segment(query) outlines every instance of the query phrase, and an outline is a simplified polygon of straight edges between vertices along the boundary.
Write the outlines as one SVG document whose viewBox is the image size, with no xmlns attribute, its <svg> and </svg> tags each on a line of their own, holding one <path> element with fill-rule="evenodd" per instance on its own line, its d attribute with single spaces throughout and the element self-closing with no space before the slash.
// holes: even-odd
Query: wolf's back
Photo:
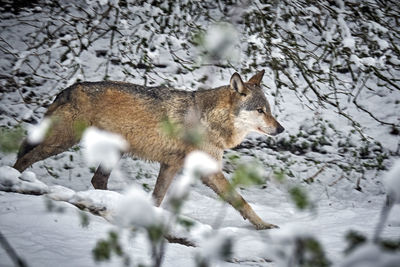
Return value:
<svg viewBox="0 0 400 267">
<path fill-rule="evenodd" d="M 175 90 L 167 87 L 147 87 L 139 85 L 121 82 L 103 81 L 105 82 L 87 82 L 74 84 L 59 93 L 44 116 L 53 117 L 56 122 L 63 124 L 64 128 L 74 129 L 78 125 L 93 126 L 103 130 L 119 134 L 127 140 L 130 145 L 131 153 L 143 158 L 158 161 L 162 161 L 172 153 L 177 155 L 186 150 L 186 146 L 181 142 L 170 138 L 162 131 L 162 122 L 168 119 L 178 123 L 183 123 L 188 108 L 194 104 L 192 92 Z"/>
<path fill-rule="evenodd" d="M 48 108 L 45 114 L 45 118 L 47 116 L 51 116 L 58 107 L 65 104 L 70 103 L 72 99 L 72 95 L 75 88 L 76 89 L 77 84 L 75 84 L 61 91 L 56 97 L 53 102 Z"/>
</svg>

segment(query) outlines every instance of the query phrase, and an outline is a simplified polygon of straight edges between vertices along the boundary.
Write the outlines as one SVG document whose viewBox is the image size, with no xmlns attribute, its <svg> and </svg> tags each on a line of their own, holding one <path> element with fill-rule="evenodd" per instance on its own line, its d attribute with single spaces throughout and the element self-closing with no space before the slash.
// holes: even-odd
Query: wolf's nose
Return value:
<svg viewBox="0 0 400 267">
<path fill-rule="evenodd" d="M 285 130 L 284 127 L 283 128 L 280 124 L 277 129 L 277 134 L 279 134 L 283 132 Z"/>
</svg>

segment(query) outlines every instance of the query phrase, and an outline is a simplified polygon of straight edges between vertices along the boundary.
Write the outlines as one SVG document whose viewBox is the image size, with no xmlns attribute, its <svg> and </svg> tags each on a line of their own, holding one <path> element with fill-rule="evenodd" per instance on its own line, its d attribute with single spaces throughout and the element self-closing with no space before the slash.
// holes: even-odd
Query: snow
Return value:
<svg viewBox="0 0 400 267">
<path fill-rule="evenodd" d="M 31 172 L 24 173 L 23 175 L 18 171 L 8 166 L 2 166 L 0 169 L 0 190 L 7 191 L 19 192 L 23 193 L 24 192 L 41 194 L 47 192 L 49 188 L 45 184 L 40 181 L 36 179 L 36 175 Z"/>
<path fill-rule="evenodd" d="M 354 39 L 348 26 L 344 18 L 343 14 L 340 14 L 338 17 L 338 23 L 341 28 L 341 33 L 343 40 L 342 42 L 344 47 L 347 47 L 351 49 L 352 50 L 354 50 L 355 43 L 355 39 Z"/>
<path fill-rule="evenodd" d="M 230 251 L 225 250 L 233 245 L 230 236 L 225 233 L 216 233 L 218 234 L 213 233 L 213 235 L 208 237 L 204 239 L 201 245 L 202 248 L 199 254 L 202 260 L 209 263 L 218 262 L 227 258 L 229 258 Z"/>
<path fill-rule="evenodd" d="M 237 48 L 239 41 L 239 35 L 235 28 L 231 24 L 225 23 L 221 23 L 210 26 L 204 37 L 204 47 L 205 51 L 208 51 L 209 55 L 212 60 L 225 59 L 235 62 L 239 61 L 240 52 Z"/>
<path fill-rule="evenodd" d="M 214 259 L 218 253 L 216 247 L 227 238 L 232 238 L 234 262 L 257 262 L 262 265 L 272 260 L 277 264 L 282 261 L 277 255 L 283 249 L 297 236 L 319 236 L 330 259 L 339 259 L 344 245 L 343 234 L 356 226 L 357 230 L 368 234 L 378 220 L 379 209 L 373 207 L 382 202 L 382 197 L 370 197 L 368 202 L 351 201 L 327 198 L 326 195 L 319 198 L 317 212 L 298 212 L 287 199 L 288 195 L 279 194 L 280 189 L 269 188 L 266 193 L 255 188 L 240 191 L 242 195 L 249 200 L 255 210 L 261 217 L 277 224 L 282 228 L 268 231 L 256 231 L 231 207 L 217 199 L 213 192 L 202 185 L 194 184 L 191 189 L 191 193 L 183 207 L 182 214 L 194 221 L 195 226 L 188 232 L 179 227 L 171 230 L 174 235 L 184 237 L 201 246 L 195 254 L 204 255 Z M 65 257 L 79 257 L 88 267 L 97 265 L 90 259 L 90 250 L 98 238 L 104 235 L 105 229 L 115 229 L 119 231 L 117 227 L 132 225 L 139 227 L 145 227 L 161 221 L 166 221 L 168 212 L 154 208 L 149 194 L 135 187 L 122 194 L 113 191 L 93 190 L 77 192 L 61 186 L 52 185 L 44 192 L 37 185 L 35 193 L 46 193 L 47 198 L 59 200 L 56 204 L 63 206 L 64 213 L 59 215 L 44 212 L 44 196 L 26 196 L 13 193 L 0 193 L 0 201 L 2 209 L 9 208 L 18 212 L 0 214 L 0 219 L 3 230 L 17 248 L 23 248 L 22 255 L 35 265 L 59 258 L 52 248 L 60 245 L 61 240 L 69 239 L 62 247 L 86 247 L 80 250 L 74 249 L 63 252 Z M 28 218 L 40 214 L 43 224 L 34 240 L 53 240 L 39 246 L 48 253 L 32 255 L 34 249 L 27 249 L 32 243 L 27 243 L 25 234 L 17 234 L 13 229 L 26 229 L 32 222 L 23 218 Z M 185 259 L 186 266 L 192 266 L 194 262 L 193 248 L 169 244 L 165 261 L 172 265 L 180 261 L 172 256 L 179 251 L 180 259 Z M 4 165 L 1 169 L 1 181 L 8 181 L 9 187 L 21 192 L 31 192 L 35 186 L 28 188 L 19 188 L 10 184 L 17 185 L 24 181 L 19 179 L 21 173 Z M 72 211 L 76 209 L 68 203 L 87 210 L 95 211 L 109 221 L 101 221 L 97 216 L 89 215 L 90 219 L 89 230 L 81 229 L 76 215 Z M 398 229 L 400 225 L 399 213 L 394 212 L 389 221 L 391 226 L 384 229 L 383 236 L 400 237 Z M 137 243 L 144 238 L 140 233 L 135 240 L 127 245 L 129 249 L 141 249 L 141 255 L 146 255 L 145 248 Z M 22 175 L 34 185 L 42 183 L 33 177 L 33 173 Z M 218 262 L 222 266 L 229 266 L 234 263 Z M 56 217 L 59 224 L 54 225 L 52 217 Z M 51 237 L 57 232 L 57 238 Z M 65 213 L 70 215 L 66 220 Z M 69 225 L 66 230 L 64 224 Z M 89 233 L 82 234 L 82 230 Z"/>
<path fill-rule="evenodd" d="M 364 57 L 366 58 L 362 58 L 361 61 L 364 65 L 369 66 L 374 66 L 376 64 L 376 60 L 372 57 Z"/>
<path fill-rule="evenodd" d="M 132 186 L 117 203 L 116 220 L 117 224 L 123 227 L 141 227 L 148 228 L 148 227 L 161 225 L 163 220 L 160 213 L 158 213 L 150 196 L 142 190 L 137 188 L 136 186 Z"/>
<path fill-rule="evenodd" d="M 73 197 L 75 193 L 75 191 L 71 189 L 59 185 L 55 185 L 51 187 L 47 196 L 48 197 L 51 199 L 59 201 L 67 201 Z"/>
<path fill-rule="evenodd" d="M 384 180 L 383 179 L 387 192 L 388 196 L 390 196 L 392 200 L 398 203 L 400 203 L 400 160 L 397 160 L 392 167 L 389 172 L 385 175 Z"/>
<path fill-rule="evenodd" d="M 374 39 L 374 41 L 376 41 L 380 48 L 380 49 L 384 50 L 388 48 L 389 47 L 389 43 L 385 40 L 378 38 L 380 37 L 375 36 Z"/>
<path fill-rule="evenodd" d="M 1 224 L 1 230 L 6 236 L 18 254 L 31 266 L 53 266 L 55 263 L 58 266 L 94 266 L 91 253 L 97 239 L 102 236 L 110 229 L 110 225 L 100 217 L 89 214 L 90 220 L 90 224 L 88 228 L 81 227 L 78 214 L 78 210 L 69 204 L 65 203 L 56 203 L 57 207 L 63 210 L 62 214 L 48 211 L 46 207 L 46 198 L 41 196 L 37 197 L 29 195 L 22 195 L 14 193 L 8 193 L 0 192 L 1 212 L 0 218 Z M 14 266 L 3 249 L 0 250 L 1 266 Z"/>
<path fill-rule="evenodd" d="M 279 49 L 274 47 L 273 49 L 272 47 L 271 57 L 275 58 L 279 60 L 282 60 L 284 57 L 282 53 L 281 53 Z"/>
<path fill-rule="evenodd" d="M 400 255 L 398 254 L 389 253 L 384 251 L 380 248 L 373 244 L 367 243 L 369 244 L 364 245 L 359 248 L 343 262 L 340 266 L 343 267 L 391 267 L 398 266 L 400 263 Z"/>
<path fill-rule="evenodd" d="M 43 140 L 48 132 L 51 125 L 51 120 L 48 118 L 44 118 L 38 125 L 32 126 L 28 128 L 28 142 L 32 144 L 37 144 L 43 141 Z"/>
<path fill-rule="evenodd" d="M 350 62 L 351 61 L 358 67 L 362 66 L 361 65 L 361 61 L 362 62 L 360 58 L 356 55 L 352 54 L 350 58 Z"/>
<path fill-rule="evenodd" d="M 20 172 L 13 168 L 8 166 L 2 166 L 0 169 L 0 182 L 2 186 L 11 186 L 18 182 L 18 179 L 21 174 L 20 173 Z"/>
<path fill-rule="evenodd" d="M 210 175 L 219 171 L 220 167 L 216 160 L 215 160 L 210 156 L 208 154 L 201 151 L 194 151 L 190 153 L 189 153 L 185 159 L 184 168 L 184 172 L 186 171 L 190 175 L 206 176 Z"/>
<path fill-rule="evenodd" d="M 85 158 L 90 166 L 96 166 L 100 165 L 107 170 L 110 170 L 114 168 L 118 162 L 123 152 L 127 151 L 128 147 L 127 141 L 123 139 L 120 135 L 100 130 L 94 127 L 90 127 L 85 130 L 83 134 L 81 143 L 83 148 Z"/>
</svg>

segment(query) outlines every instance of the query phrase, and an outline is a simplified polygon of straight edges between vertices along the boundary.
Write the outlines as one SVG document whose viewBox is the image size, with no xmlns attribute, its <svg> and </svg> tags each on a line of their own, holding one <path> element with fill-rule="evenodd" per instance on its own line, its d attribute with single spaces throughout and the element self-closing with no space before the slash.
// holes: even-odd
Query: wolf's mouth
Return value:
<svg viewBox="0 0 400 267">
<path fill-rule="evenodd" d="M 257 127 L 257 130 L 261 133 L 266 135 L 275 136 L 279 134 L 279 132 L 277 131 L 272 132 L 268 131 L 264 128 L 260 126 L 261 127 Z"/>
<path fill-rule="evenodd" d="M 270 134 L 270 133 L 265 130 L 261 127 L 257 127 L 257 130 L 262 133 L 267 135 Z"/>
</svg>

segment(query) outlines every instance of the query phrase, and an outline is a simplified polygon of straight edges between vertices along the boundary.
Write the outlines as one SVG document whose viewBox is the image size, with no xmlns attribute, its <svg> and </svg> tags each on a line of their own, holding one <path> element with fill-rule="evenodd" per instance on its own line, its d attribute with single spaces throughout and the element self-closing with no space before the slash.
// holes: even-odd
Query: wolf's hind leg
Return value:
<svg viewBox="0 0 400 267">
<path fill-rule="evenodd" d="M 97 189 L 107 190 L 108 188 L 107 189 L 108 180 L 112 171 L 112 169 L 107 169 L 102 167 L 101 164 L 100 164 L 97 169 L 91 180 L 91 182 L 94 188 Z M 123 155 L 123 153 L 121 150 L 119 155 L 120 159 Z"/>
<path fill-rule="evenodd" d="M 107 186 L 109 177 L 111 173 L 111 170 L 107 170 L 103 168 L 101 167 L 103 166 L 99 166 L 96 171 L 93 177 L 92 176 L 91 182 L 94 188 L 97 189 L 107 190 Z"/>
<path fill-rule="evenodd" d="M 235 209 L 239 211 L 242 216 L 247 219 L 255 226 L 257 230 L 265 229 L 278 228 L 278 226 L 265 222 L 258 216 L 247 202 L 243 198 L 232 186 L 229 182 L 224 176 L 222 172 L 206 177 L 202 178 L 203 183 L 204 183 L 212 189 L 224 200 L 231 204 Z"/>
</svg>

